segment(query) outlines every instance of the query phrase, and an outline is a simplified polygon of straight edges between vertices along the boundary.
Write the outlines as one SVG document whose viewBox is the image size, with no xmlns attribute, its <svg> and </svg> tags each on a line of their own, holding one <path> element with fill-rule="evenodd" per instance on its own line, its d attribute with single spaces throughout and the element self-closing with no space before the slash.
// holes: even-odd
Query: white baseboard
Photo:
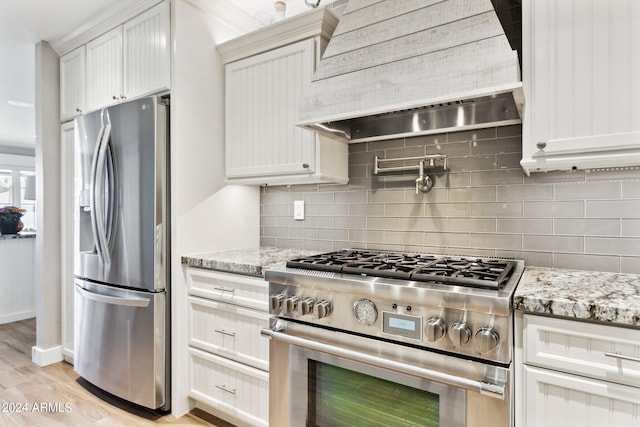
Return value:
<svg viewBox="0 0 640 427">
<path fill-rule="evenodd" d="M 32 347 L 32 362 L 33 362 L 40 366 L 46 366 L 55 363 L 63 361 L 63 350 L 62 346 L 53 347 L 46 349 L 42 349 L 36 346 Z"/>
<path fill-rule="evenodd" d="M 36 316 L 36 310 L 30 310 L 28 311 L 13 313 L 9 314 L 0 316 L 0 324 L 10 323 L 13 322 L 32 318 Z"/>
</svg>

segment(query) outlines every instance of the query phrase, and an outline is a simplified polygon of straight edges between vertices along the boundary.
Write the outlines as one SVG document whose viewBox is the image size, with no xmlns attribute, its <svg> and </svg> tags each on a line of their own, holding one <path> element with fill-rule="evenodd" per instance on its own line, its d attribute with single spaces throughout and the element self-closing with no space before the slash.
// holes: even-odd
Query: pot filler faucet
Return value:
<svg viewBox="0 0 640 427">
<path fill-rule="evenodd" d="M 418 178 L 415 181 L 417 195 L 421 192 L 427 193 L 433 186 L 433 180 L 430 175 L 425 173 L 425 161 L 429 162 L 428 168 L 432 169 L 436 168 L 436 161 L 442 161 L 442 169 L 447 172 L 447 155 L 443 154 L 432 154 L 434 155 L 429 155 L 413 157 L 408 157 L 389 159 L 381 159 L 377 156 L 375 156 L 374 168 L 374 174 L 378 175 L 379 173 L 403 171 L 418 170 L 419 174 Z M 419 160 L 418 165 L 400 166 L 395 166 L 381 167 L 381 163 L 394 162 L 403 162 L 414 161 Z"/>
</svg>

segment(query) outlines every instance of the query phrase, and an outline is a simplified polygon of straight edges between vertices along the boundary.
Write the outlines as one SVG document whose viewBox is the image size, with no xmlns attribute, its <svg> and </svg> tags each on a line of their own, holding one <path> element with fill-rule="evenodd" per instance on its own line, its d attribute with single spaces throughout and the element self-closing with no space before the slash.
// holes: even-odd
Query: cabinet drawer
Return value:
<svg viewBox="0 0 640 427">
<path fill-rule="evenodd" d="M 194 268 L 187 268 L 187 282 L 189 294 L 215 300 L 235 304 L 264 311 L 268 311 L 268 284 L 261 278 L 253 277 Z"/>
<path fill-rule="evenodd" d="M 189 352 L 189 397 L 193 398 L 204 403 L 229 416 L 251 425 L 268 426 L 268 373 L 190 347 Z"/>
<path fill-rule="evenodd" d="M 602 426 L 630 427 L 639 425 L 640 419 L 640 389 L 553 371 L 525 366 L 523 371 L 526 387 L 524 391 L 524 398 L 527 403 L 525 409 L 526 425 L 530 427 Z"/>
<path fill-rule="evenodd" d="M 269 315 L 263 312 L 218 302 L 189 297 L 189 345 L 247 364 L 266 371 L 269 367 L 269 340 L 260 336 L 260 329 L 268 326 Z"/>
<path fill-rule="evenodd" d="M 640 386 L 640 330 L 539 316 L 524 315 L 524 363 L 539 366 L 627 385 Z"/>
</svg>

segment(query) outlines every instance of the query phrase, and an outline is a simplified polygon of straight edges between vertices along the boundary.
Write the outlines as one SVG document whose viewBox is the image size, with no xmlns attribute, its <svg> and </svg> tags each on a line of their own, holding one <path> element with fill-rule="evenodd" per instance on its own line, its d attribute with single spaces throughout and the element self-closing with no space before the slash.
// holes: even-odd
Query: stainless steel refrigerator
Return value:
<svg viewBox="0 0 640 427">
<path fill-rule="evenodd" d="M 82 377 L 101 389 L 126 400 L 148 408 L 166 410 L 170 409 L 169 259 L 168 160 L 168 101 L 159 97 L 149 97 L 120 104 L 75 118 L 76 168 L 75 172 L 77 201 L 74 310 L 74 369 Z"/>
</svg>

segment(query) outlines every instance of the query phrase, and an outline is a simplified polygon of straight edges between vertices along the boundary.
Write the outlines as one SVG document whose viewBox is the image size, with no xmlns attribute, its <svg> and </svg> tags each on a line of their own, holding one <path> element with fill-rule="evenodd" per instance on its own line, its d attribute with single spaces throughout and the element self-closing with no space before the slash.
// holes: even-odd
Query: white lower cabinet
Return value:
<svg viewBox="0 0 640 427">
<path fill-rule="evenodd" d="M 261 278 L 187 267 L 188 305 L 189 395 L 202 409 L 238 426 L 268 426 L 268 398 L 269 340 L 260 337 L 260 329 L 267 326 L 269 317 L 267 306 L 268 284 Z"/>
<path fill-rule="evenodd" d="M 208 405 L 216 410 L 215 415 L 228 420 L 237 425 L 268 426 L 268 372 L 250 367 L 210 353 L 191 348 L 189 348 L 189 373 L 190 385 L 189 396 Z"/>
<path fill-rule="evenodd" d="M 640 330 L 547 317 L 525 315 L 523 321 L 522 412 L 521 420 L 524 426 L 546 427 L 575 425 L 586 426 L 610 426 L 623 427 L 640 425 Z"/>
<path fill-rule="evenodd" d="M 640 425 L 640 389 L 585 377 L 558 372 L 546 369 L 525 366 L 524 370 L 526 413 L 526 426 L 562 427 L 573 426 L 593 427 L 612 426 L 619 427 Z"/>
<path fill-rule="evenodd" d="M 214 353 L 263 370 L 268 372 L 269 341 L 258 336 L 260 329 L 268 324 L 268 313 L 218 302 L 189 297 L 189 324 L 190 330 L 189 345 Z"/>
</svg>

